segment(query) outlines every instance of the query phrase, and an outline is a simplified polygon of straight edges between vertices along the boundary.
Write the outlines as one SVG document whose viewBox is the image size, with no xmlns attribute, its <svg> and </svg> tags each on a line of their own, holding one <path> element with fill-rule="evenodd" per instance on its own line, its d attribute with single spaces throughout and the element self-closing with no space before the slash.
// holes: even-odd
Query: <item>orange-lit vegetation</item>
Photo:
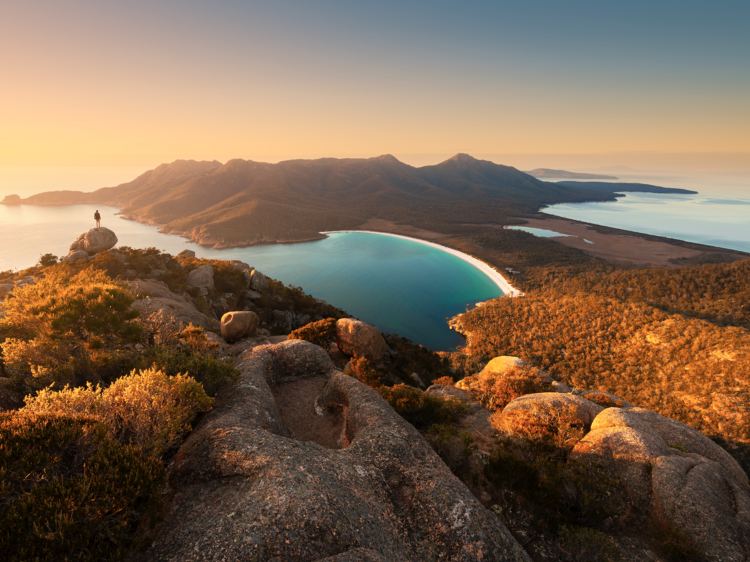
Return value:
<svg viewBox="0 0 750 562">
<path fill-rule="evenodd" d="M 0 413 L 0 540 L 5 547 L 4 558 L 13 561 L 40 560 L 121 560 L 137 539 L 147 540 L 149 528 L 159 516 L 161 491 L 166 484 L 164 462 L 189 430 L 196 415 L 211 408 L 212 400 L 203 388 L 214 394 L 222 383 L 237 377 L 234 368 L 216 359 L 213 347 L 200 328 L 180 326 L 174 319 L 155 313 L 143 318 L 130 306 L 134 299 L 128 287 L 109 278 L 104 271 L 51 264 L 37 272 L 36 283 L 19 287 L 3 302 L 0 323 L 0 367 L 15 391 L 26 395 L 26 406 L 20 410 Z"/>
<path fill-rule="evenodd" d="M 461 324 L 471 339 L 466 352 L 488 359 L 498 355 L 515 355 L 547 371 L 552 377 L 574 387 L 610 392 L 635 404 L 689 424 L 720 442 L 748 469 L 750 465 L 750 334 L 746 328 L 747 314 L 743 300 L 747 298 L 750 260 L 733 264 L 707 265 L 692 269 L 620 271 L 584 274 L 529 293 L 523 298 L 495 300 L 462 316 Z"/>
</svg>

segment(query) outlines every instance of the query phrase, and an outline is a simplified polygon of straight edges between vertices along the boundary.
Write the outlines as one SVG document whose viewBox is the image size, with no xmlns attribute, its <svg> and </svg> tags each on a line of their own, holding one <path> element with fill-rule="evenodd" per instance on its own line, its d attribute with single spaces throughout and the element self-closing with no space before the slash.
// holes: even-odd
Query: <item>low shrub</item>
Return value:
<svg viewBox="0 0 750 562">
<path fill-rule="evenodd" d="M 538 370 L 533 367 L 527 366 L 525 367 L 515 367 L 503 373 L 483 373 L 464 378 L 461 386 L 467 389 L 482 406 L 491 411 L 500 410 L 514 399 L 527 394 L 551 391 L 551 384 L 537 376 Z"/>
<path fill-rule="evenodd" d="M 450 386 L 454 386 L 455 382 L 453 378 L 448 376 L 444 376 L 433 380 L 431 384 Z"/>
<path fill-rule="evenodd" d="M 101 271 L 89 269 L 73 274 L 62 268 L 50 268 L 46 275 L 37 279 L 36 283 L 15 290 L 12 298 L 3 302 L 4 317 L 0 321 L 0 344 L 6 371 L 14 378 L 24 380 L 29 386 L 38 388 L 53 382 L 79 384 L 91 380 L 92 373 L 96 376 L 95 352 L 105 349 L 112 349 L 140 340 L 142 328 L 134 321 L 140 314 L 129 307 L 134 298 L 128 289 L 114 282 Z"/>
<path fill-rule="evenodd" d="M 493 451 L 484 468 L 484 476 L 507 505 L 513 508 L 522 507 L 524 512 L 530 514 L 533 521 L 542 529 L 556 529 L 561 522 L 560 507 L 564 485 L 564 464 L 550 461 L 543 455 L 531 449 L 525 454 L 511 446 L 509 447 L 499 447 Z"/>
<path fill-rule="evenodd" d="M 388 373 L 383 368 L 379 368 L 374 365 L 366 357 L 353 357 L 351 360 L 351 366 L 355 376 L 362 383 L 373 388 L 378 389 L 388 377 Z"/>
<path fill-rule="evenodd" d="M 24 412 L 41 414 L 94 415 L 105 422 L 111 438 L 117 438 L 131 445 L 136 449 L 152 456 L 158 456 L 171 447 L 176 446 L 190 429 L 190 423 L 198 413 L 209 410 L 213 400 L 207 396 L 200 384 L 190 377 L 183 375 L 169 376 L 154 368 L 120 378 L 105 389 L 90 384 L 84 388 L 65 388 L 60 391 L 54 391 L 50 388 L 42 390 L 35 396 L 26 398 Z"/>
<path fill-rule="evenodd" d="M 496 429 L 508 434 L 522 437 L 531 441 L 537 441 L 560 448 L 565 448 L 569 453 L 588 431 L 590 427 L 577 416 L 577 406 L 569 405 L 558 407 L 544 407 L 538 404 L 531 404 L 531 409 L 517 409 L 510 411 L 506 410 L 500 415 L 493 416 L 492 422 Z"/>
<path fill-rule="evenodd" d="M 82 414 L 42 413 L 28 410 L 0 414 L 0 542 L 3 546 L 3 559 L 12 562 L 40 561 L 44 560 L 92 562 L 122 560 L 133 543 L 133 530 L 140 525 L 155 523 L 160 507 L 160 489 L 165 485 L 165 472 L 161 462 L 111 438 L 109 428 L 96 417 Z"/>
<path fill-rule="evenodd" d="M 321 347 L 328 349 L 330 342 L 336 338 L 336 318 L 328 318 L 326 319 L 310 323 L 291 332 L 287 339 L 295 339 L 308 341 Z"/>
<path fill-rule="evenodd" d="M 413 425 L 419 429 L 427 428 L 435 424 L 455 423 L 472 410 L 470 406 L 458 400 L 449 400 L 436 396 L 432 396 L 405 384 L 401 384 L 391 387 L 380 386 L 377 390 L 395 411 Z"/>
<path fill-rule="evenodd" d="M 610 541 L 607 535 L 593 528 L 570 525 L 562 525 L 559 530 L 558 539 L 565 552 L 570 554 L 576 562 L 609 562 L 619 559 L 618 550 L 614 543 Z"/>
<path fill-rule="evenodd" d="M 452 472 L 457 473 L 465 468 L 474 450 L 473 439 L 469 433 L 447 424 L 436 424 L 431 427 L 427 433 L 426 438 L 432 447 Z"/>
</svg>

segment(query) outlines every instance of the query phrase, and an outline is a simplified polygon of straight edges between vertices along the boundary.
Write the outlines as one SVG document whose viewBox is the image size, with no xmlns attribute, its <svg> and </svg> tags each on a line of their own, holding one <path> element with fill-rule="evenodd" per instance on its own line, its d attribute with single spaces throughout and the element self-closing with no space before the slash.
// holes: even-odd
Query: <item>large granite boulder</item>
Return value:
<svg viewBox="0 0 750 562">
<path fill-rule="evenodd" d="M 200 325 L 207 330 L 216 328 L 218 322 L 200 311 L 183 297 L 174 293 L 161 281 L 137 279 L 128 283 L 136 295 L 136 301 L 130 306 L 146 314 L 162 311 L 176 317 L 186 324 Z"/>
<path fill-rule="evenodd" d="M 598 414 L 604 409 L 600 406 L 576 395 L 551 392 L 524 395 L 513 400 L 501 411 L 493 415 L 492 423 L 498 430 L 510 435 L 543 440 L 559 435 L 561 430 L 566 430 L 572 427 L 587 431 Z"/>
<path fill-rule="evenodd" d="M 195 287 L 208 289 L 214 287 L 214 283 L 213 274 L 214 274 L 213 267 L 209 264 L 206 264 L 199 266 L 193 270 L 188 274 L 187 283 L 189 287 Z"/>
<path fill-rule="evenodd" d="M 606 483 L 610 490 L 600 507 L 606 506 L 611 517 L 623 527 L 653 529 L 666 533 L 678 532 L 697 551 L 700 559 L 746 561 L 750 557 L 750 486 L 746 475 L 730 455 L 704 435 L 686 425 L 641 408 L 609 408 L 602 411 L 593 421 L 590 432 L 574 447 L 566 469 L 576 475 L 580 486 L 586 493 L 597 492 L 596 487 Z"/>
<path fill-rule="evenodd" d="M 388 348 L 386 343 L 381 333 L 376 327 L 358 320 L 347 318 L 343 318 L 336 321 L 336 335 L 338 346 L 345 355 L 352 357 L 365 357 L 372 361 L 380 361 L 384 356 Z"/>
<path fill-rule="evenodd" d="M 222 337 L 226 342 L 231 343 L 236 341 L 243 337 L 254 335 L 259 323 L 259 319 L 256 313 L 251 311 L 236 311 L 224 314 L 221 319 L 221 333 Z"/>
<path fill-rule="evenodd" d="M 439 459 L 417 430 L 396 414 L 374 390 L 337 371 L 324 349 L 302 340 L 289 340 L 277 345 L 258 347 L 243 353 L 239 364 L 242 380 L 220 391 L 215 408 L 199 424 L 176 455 L 169 479 L 173 493 L 168 514 L 156 530 L 154 545 L 137 556 L 144 561 L 244 560 L 337 561 L 422 561 L 531 560 L 494 514 L 485 509 Z"/>
<path fill-rule="evenodd" d="M 70 245 L 70 253 L 80 251 L 84 251 L 89 255 L 93 255 L 108 250 L 116 245 L 118 240 L 114 232 L 104 227 L 94 228 L 85 233 L 80 235 L 78 239 Z"/>
</svg>

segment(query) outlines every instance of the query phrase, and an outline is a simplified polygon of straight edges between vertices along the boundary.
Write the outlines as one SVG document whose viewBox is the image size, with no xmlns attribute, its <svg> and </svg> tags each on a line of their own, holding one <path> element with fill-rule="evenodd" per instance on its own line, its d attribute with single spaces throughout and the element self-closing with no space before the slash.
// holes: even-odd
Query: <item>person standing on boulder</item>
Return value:
<svg viewBox="0 0 750 562">
<path fill-rule="evenodd" d="M 100 224 L 101 216 L 98 210 L 96 210 L 94 216 L 94 218 L 96 222 L 96 228 L 100 228 Z"/>
</svg>

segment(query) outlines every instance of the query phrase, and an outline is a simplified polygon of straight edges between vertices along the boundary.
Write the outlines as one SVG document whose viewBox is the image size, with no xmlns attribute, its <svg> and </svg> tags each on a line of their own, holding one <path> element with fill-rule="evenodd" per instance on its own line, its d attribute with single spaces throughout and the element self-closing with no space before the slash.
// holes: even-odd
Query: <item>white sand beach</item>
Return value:
<svg viewBox="0 0 750 562">
<path fill-rule="evenodd" d="M 321 234 L 327 234 L 353 232 L 358 232 L 375 234 L 394 237 L 408 240 L 433 247 L 455 256 L 469 263 L 478 269 L 493 281 L 501 290 L 507 296 L 516 297 L 524 294 L 513 287 L 505 277 L 492 266 L 472 256 L 454 249 L 438 244 L 420 239 L 396 234 L 365 230 L 342 230 L 340 231 L 331 231 L 321 232 Z"/>
</svg>

